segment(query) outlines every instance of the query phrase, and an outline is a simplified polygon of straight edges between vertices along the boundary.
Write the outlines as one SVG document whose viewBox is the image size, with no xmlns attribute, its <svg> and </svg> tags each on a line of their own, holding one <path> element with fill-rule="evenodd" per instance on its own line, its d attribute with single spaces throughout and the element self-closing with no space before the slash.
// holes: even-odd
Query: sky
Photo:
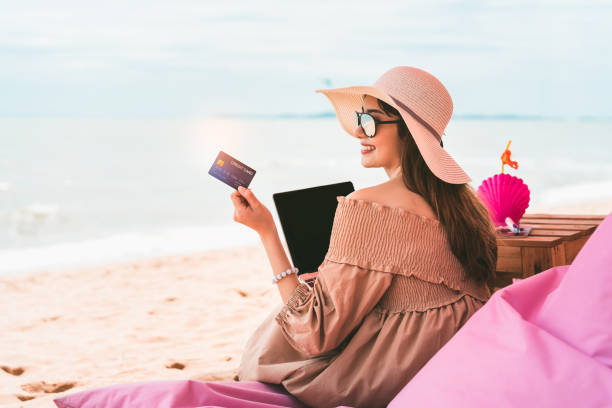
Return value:
<svg viewBox="0 0 612 408">
<path fill-rule="evenodd" d="M 315 89 L 356 85 L 370 85 L 389 68 L 400 65 L 416 66 L 433 74 L 448 88 L 454 103 L 454 115 L 517 115 L 568 118 L 612 118 L 612 76 L 612 54 L 610 50 L 612 1 L 379 1 L 233 1 L 154 0 L 140 1 L 24 0 L 17 2 L 3 1 L 0 16 L 0 117 L 149 118 L 201 117 L 212 115 L 307 115 L 333 111 L 327 99 Z"/>
</svg>

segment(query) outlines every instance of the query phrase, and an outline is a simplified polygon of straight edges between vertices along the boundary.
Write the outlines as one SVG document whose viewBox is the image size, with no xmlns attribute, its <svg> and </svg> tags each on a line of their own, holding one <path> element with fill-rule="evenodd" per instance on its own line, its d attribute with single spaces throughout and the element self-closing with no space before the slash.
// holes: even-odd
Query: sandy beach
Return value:
<svg viewBox="0 0 612 408">
<path fill-rule="evenodd" d="M 0 324 L 0 407 L 54 407 L 52 399 L 64 394 L 91 388 L 126 382 L 169 379 L 222 380 L 231 381 L 236 375 L 243 346 L 251 333 L 270 311 L 282 301 L 270 279 L 272 274 L 263 246 L 256 245 L 242 248 L 208 251 L 197 254 L 157 258 L 89 268 L 47 272 L 0 278 L 0 306 L 4 312 Z M 530 212 L 609 214 L 612 210 L 612 201 L 553 208 L 530 208 Z"/>
<path fill-rule="evenodd" d="M 264 249 L 260 246 L 208 251 L 200 254 L 166 257 L 86 269 L 47 272 L 0 279 L 2 318 L 0 325 L 0 407 L 56 407 L 52 400 L 60 395 L 90 388 L 125 382 L 165 379 L 232 380 L 237 373 L 242 349 L 250 334 L 271 309 L 282 302 L 280 296 L 270 281 L 272 275 Z"/>
</svg>

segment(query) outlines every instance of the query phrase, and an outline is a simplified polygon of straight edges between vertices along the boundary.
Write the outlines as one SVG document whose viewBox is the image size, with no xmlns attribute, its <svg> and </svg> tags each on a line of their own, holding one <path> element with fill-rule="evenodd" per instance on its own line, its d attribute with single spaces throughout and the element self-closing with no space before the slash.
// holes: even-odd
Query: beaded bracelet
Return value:
<svg viewBox="0 0 612 408">
<path fill-rule="evenodd" d="M 293 273 L 297 274 L 298 272 L 298 268 L 290 268 L 278 274 L 272 279 L 272 284 L 276 283 L 283 278 Z"/>
</svg>

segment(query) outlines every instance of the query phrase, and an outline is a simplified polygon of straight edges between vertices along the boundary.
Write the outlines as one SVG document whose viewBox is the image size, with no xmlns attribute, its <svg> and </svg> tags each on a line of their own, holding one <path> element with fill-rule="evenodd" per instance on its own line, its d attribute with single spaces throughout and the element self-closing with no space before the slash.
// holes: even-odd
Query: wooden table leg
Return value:
<svg viewBox="0 0 612 408">
<path fill-rule="evenodd" d="M 522 277 L 527 278 L 543 271 L 549 269 L 555 265 L 566 265 L 565 246 L 566 245 L 560 244 L 550 248 L 526 247 L 521 247 L 522 269 Z"/>
</svg>

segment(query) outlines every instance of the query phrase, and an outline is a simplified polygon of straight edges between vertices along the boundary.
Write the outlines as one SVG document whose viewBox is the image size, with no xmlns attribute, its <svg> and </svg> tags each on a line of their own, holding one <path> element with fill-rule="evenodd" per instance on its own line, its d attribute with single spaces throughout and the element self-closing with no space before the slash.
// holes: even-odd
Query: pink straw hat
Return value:
<svg viewBox="0 0 612 408">
<path fill-rule="evenodd" d="M 322 93 L 328 97 L 333 105 L 340 122 L 345 131 L 352 135 L 355 127 L 355 111 L 361 111 L 362 103 L 362 95 L 366 94 L 382 100 L 398 110 L 415 141 L 423 158 L 430 169 L 439 179 L 452 184 L 463 184 L 471 181 L 470 177 L 440 145 L 442 135 L 452 115 L 453 105 L 450 95 L 442 83 L 432 75 L 427 72 L 417 68 L 405 66 L 399 66 L 386 71 L 372 86 L 357 86 L 315 91 Z"/>
</svg>

